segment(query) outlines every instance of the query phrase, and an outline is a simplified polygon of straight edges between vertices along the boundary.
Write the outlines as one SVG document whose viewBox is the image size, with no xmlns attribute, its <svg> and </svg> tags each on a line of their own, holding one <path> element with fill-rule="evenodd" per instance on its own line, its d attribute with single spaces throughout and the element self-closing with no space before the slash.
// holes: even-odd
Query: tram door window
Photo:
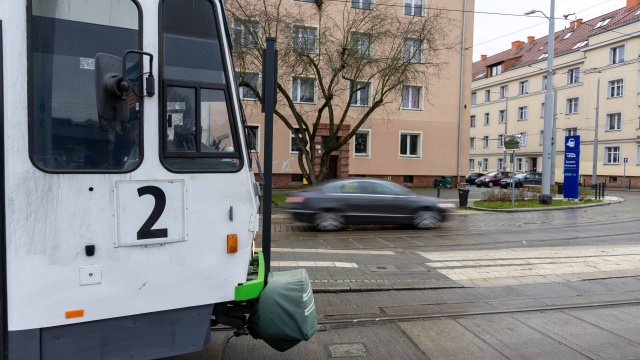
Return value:
<svg viewBox="0 0 640 360">
<path fill-rule="evenodd" d="M 102 121 L 98 119 L 95 90 L 94 59 L 97 53 L 117 54 L 121 56 L 127 49 L 139 49 L 140 39 L 139 9 L 132 0 L 85 0 L 82 6 L 77 6 L 77 0 L 32 0 L 29 29 L 31 42 L 30 97 L 30 155 L 33 163 L 41 170 L 55 172 L 128 172 L 136 168 L 141 160 L 141 102 L 135 91 L 129 95 L 129 118 L 127 122 Z M 127 65 L 127 77 L 133 84 L 138 79 L 139 65 L 136 57 L 131 56 Z"/>
<path fill-rule="evenodd" d="M 181 172 L 227 172 L 238 171 L 242 165 L 241 161 L 238 130 L 234 124 L 229 87 L 229 70 L 225 66 L 220 35 L 221 29 L 214 6 L 209 0 L 162 0 L 161 7 L 162 58 L 161 63 L 162 99 L 164 106 L 161 124 L 163 131 L 163 163 L 170 171 Z"/>
</svg>

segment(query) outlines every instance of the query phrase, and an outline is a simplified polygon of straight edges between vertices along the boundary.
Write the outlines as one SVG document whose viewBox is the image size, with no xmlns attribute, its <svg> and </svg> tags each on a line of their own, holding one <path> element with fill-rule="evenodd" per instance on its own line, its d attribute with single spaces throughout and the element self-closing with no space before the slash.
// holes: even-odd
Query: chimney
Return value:
<svg viewBox="0 0 640 360">
<path fill-rule="evenodd" d="M 483 54 L 481 56 L 481 61 L 485 61 L 487 59 L 487 55 Z"/>
<path fill-rule="evenodd" d="M 640 5 L 640 0 L 627 0 L 627 4 L 626 6 L 627 10 L 629 10 L 639 5 Z"/>
<path fill-rule="evenodd" d="M 513 42 L 512 43 L 512 51 L 518 50 L 517 49 L 517 48 L 525 44 L 524 43 L 523 41 L 515 41 Z M 640 1 L 640 0 L 637 0 L 639 1 Z"/>
<path fill-rule="evenodd" d="M 576 26 L 576 21 L 571 21 L 570 24 L 570 28 L 575 28 Z"/>
<path fill-rule="evenodd" d="M 535 36 L 528 36 L 527 39 L 527 44 L 529 44 L 533 43 L 534 39 L 535 41 Z"/>
<path fill-rule="evenodd" d="M 583 23 L 583 19 L 577 19 L 576 22 L 576 27 L 581 24 Z M 637 0 L 639 1 L 640 1 L 640 0 Z"/>
</svg>

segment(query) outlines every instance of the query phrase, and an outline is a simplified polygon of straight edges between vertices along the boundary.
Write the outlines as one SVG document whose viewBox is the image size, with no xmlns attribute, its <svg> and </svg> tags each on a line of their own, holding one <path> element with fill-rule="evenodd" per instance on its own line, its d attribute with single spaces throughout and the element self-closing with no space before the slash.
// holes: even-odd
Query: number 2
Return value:
<svg viewBox="0 0 640 360">
<path fill-rule="evenodd" d="M 168 232 L 167 228 L 157 229 L 152 229 L 163 213 L 166 205 L 166 196 L 163 190 L 156 186 L 144 186 L 137 189 L 139 197 L 146 195 L 151 195 L 154 197 L 155 203 L 153 210 L 147 219 L 138 231 L 137 234 L 137 240 L 142 240 L 160 238 L 168 238 Z"/>
</svg>

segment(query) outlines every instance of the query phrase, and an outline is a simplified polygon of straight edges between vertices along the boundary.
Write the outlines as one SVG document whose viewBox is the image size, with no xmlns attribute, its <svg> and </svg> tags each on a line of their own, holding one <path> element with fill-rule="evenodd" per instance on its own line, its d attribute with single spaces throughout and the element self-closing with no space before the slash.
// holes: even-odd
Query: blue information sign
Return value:
<svg viewBox="0 0 640 360">
<path fill-rule="evenodd" d="M 624 159 L 624 163 L 628 163 L 628 159 L 626 156 Z"/>
<path fill-rule="evenodd" d="M 580 152 L 580 135 L 575 136 L 565 136 L 564 174 L 564 199 L 577 199 L 579 196 L 579 174 Z"/>
</svg>

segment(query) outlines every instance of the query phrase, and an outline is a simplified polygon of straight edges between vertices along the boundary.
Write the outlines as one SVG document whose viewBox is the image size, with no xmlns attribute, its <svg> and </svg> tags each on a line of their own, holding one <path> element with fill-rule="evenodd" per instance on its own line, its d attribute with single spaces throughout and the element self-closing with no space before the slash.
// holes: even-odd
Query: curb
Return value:
<svg viewBox="0 0 640 360">
<path fill-rule="evenodd" d="M 391 281 L 369 282 L 356 281 L 358 282 L 340 281 L 312 282 L 312 288 L 314 293 L 333 293 L 356 292 L 392 291 L 409 290 L 423 290 L 436 289 L 459 288 L 464 288 L 464 286 L 452 280 L 437 280 L 435 281 L 418 281 L 396 282 Z"/>
<path fill-rule="evenodd" d="M 484 208 L 473 206 L 473 202 L 470 202 L 467 206 L 467 208 L 479 211 L 488 212 L 522 212 L 545 211 L 567 210 L 572 209 L 587 208 L 591 207 L 604 206 L 623 202 L 626 199 L 618 197 L 607 197 L 600 203 L 587 204 L 583 204 L 564 206 L 559 206 L 540 208 L 533 208 L 511 209 L 492 209 Z"/>
</svg>

